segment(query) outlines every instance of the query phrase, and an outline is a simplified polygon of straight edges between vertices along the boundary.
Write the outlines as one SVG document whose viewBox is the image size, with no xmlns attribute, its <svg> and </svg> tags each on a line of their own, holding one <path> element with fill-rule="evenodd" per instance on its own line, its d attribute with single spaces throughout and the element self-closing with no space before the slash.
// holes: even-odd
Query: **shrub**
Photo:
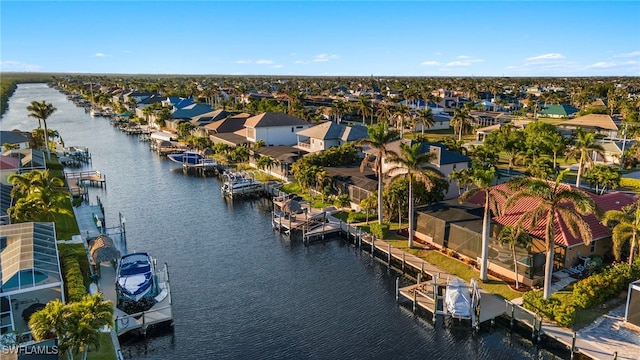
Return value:
<svg viewBox="0 0 640 360">
<path fill-rule="evenodd" d="M 61 258 L 64 275 L 67 298 L 69 302 L 74 302 L 82 300 L 82 297 L 87 294 L 87 290 L 84 285 L 83 278 L 79 262 L 74 256 L 64 256 Z"/>
<path fill-rule="evenodd" d="M 370 225 L 370 229 L 372 233 L 376 238 L 383 239 L 385 238 L 389 230 L 390 225 L 387 223 L 380 224 L 376 223 L 374 223 Z"/>
<path fill-rule="evenodd" d="M 585 309 L 589 309 L 602 304 L 609 300 L 618 296 L 621 292 L 626 290 L 630 282 L 640 277 L 640 261 L 636 261 L 632 267 L 625 263 L 618 263 L 603 269 L 601 273 L 594 274 L 576 283 L 573 289 L 573 297 L 575 305 Z"/>
<path fill-rule="evenodd" d="M 640 190 L 640 179 L 628 178 L 624 177 L 620 179 L 620 187 L 629 188 L 636 190 Z"/>
<path fill-rule="evenodd" d="M 349 213 L 347 217 L 347 221 L 348 223 L 352 223 L 365 222 L 366 220 L 366 214 L 364 213 L 356 212 L 354 211 Z M 372 220 L 372 216 L 369 216 L 369 220 Z"/>
<path fill-rule="evenodd" d="M 576 317 L 576 310 L 574 306 L 567 304 L 560 304 L 554 308 L 554 317 L 556 322 L 561 326 L 566 327 L 570 327 L 574 324 Z"/>
</svg>

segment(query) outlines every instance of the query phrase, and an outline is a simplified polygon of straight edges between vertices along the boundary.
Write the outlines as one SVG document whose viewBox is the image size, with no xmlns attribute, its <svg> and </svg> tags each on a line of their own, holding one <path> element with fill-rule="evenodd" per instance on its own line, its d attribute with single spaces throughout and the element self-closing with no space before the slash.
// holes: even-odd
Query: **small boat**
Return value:
<svg viewBox="0 0 640 360">
<path fill-rule="evenodd" d="M 183 166 L 192 167 L 214 167 L 218 164 L 212 159 L 206 158 L 201 152 L 197 151 L 186 151 L 166 155 L 170 160 L 176 163 L 182 164 Z"/>
<path fill-rule="evenodd" d="M 138 302 L 146 298 L 153 298 L 157 295 L 154 277 L 153 265 L 150 256 L 146 253 L 140 252 L 122 256 L 119 262 L 116 275 L 116 287 L 119 303 L 127 301 Z"/>
<path fill-rule="evenodd" d="M 253 193 L 263 189 L 263 185 L 262 183 L 251 178 L 246 176 L 235 174 L 230 174 L 228 173 L 224 175 L 227 180 L 223 184 L 221 188 L 221 192 L 225 195 L 232 197 L 236 195 L 247 194 Z"/>
<path fill-rule="evenodd" d="M 471 294 L 468 285 L 463 281 L 456 278 L 449 282 L 446 289 L 445 302 L 448 313 L 454 318 L 463 319 L 471 319 L 471 308 L 472 310 Z"/>
</svg>

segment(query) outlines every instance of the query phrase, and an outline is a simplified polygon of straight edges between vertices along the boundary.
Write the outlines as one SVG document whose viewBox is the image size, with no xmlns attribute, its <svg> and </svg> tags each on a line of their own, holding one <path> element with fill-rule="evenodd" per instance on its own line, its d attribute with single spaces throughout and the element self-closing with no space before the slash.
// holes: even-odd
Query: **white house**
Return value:
<svg viewBox="0 0 640 360">
<path fill-rule="evenodd" d="M 308 128 L 313 124 L 299 118 L 284 113 L 276 112 L 266 112 L 248 118 L 245 123 L 246 135 L 247 140 L 254 143 L 262 139 L 267 146 L 287 145 L 292 146 L 298 144 L 298 139 L 297 132 Z"/>
<path fill-rule="evenodd" d="M 297 132 L 298 140 L 297 147 L 309 152 L 317 152 L 325 150 L 332 147 L 340 146 L 344 143 L 357 140 L 368 137 L 367 127 L 359 125 L 349 126 L 328 121 Z"/>
<path fill-rule="evenodd" d="M 430 127 L 425 127 L 425 131 L 436 130 L 449 129 L 450 125 L 451 117 L 444 113 L 438 114 L 433 114 L 434 125 Z M 415 131 L 420 132 L 422 131 L 422 125 L 419 121 L 415 127 Z"/>
</svg>

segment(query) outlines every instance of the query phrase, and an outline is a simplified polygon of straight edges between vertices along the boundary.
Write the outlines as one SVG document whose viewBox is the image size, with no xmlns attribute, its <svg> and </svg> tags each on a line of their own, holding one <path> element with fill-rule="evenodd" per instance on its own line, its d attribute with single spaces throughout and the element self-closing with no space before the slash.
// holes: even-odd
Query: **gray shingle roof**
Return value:
<svg viewBox="0 0 640 360">
<path fill-rule="evenodd" d="M 245 126 L 253 128 L 262 127 L 291 126 L 289 125 L 309 125 L 310 123 L 302 119 L 289 115 L 285 113 L 277 112 L 266 112 L 251 117 L 245 122 Z"/>
<path fill-rule="evenodd" d="M 14 144 L 28 142 L 28 139 L 24 136 L 20 134 L 13 131 L 0 131 L 0 145 L 5 143 Z"/>
</svg>

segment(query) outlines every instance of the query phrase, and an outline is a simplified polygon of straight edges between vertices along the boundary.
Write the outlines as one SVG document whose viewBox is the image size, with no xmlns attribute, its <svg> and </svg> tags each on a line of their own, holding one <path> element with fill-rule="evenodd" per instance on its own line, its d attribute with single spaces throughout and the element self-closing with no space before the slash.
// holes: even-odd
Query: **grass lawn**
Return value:
<svg viewBox="0 0 640 360">
<path fill-rule="evenodd" d="M 115 360 L 117 359 L 113 345 L 111 340 L 110 333 L 100 333 L 99 338 L 99 345 L 98 349 L 91 347 L 87 355 L 87 359 L 92 360 Z"/>
<path fill-rule="evenodd" d="M 468 265 L 460 261 L 451 258 L 435 250 L 429 250 L 409 249 L 408 244 L 406 239 L 399 241 L 389 240 L 385 240 L 393 246 L 407 252 L 415 255 L 436 266 L 449 273 L 459 277 L 468 282 L 473 278 L 479 278 L 479 271 Z M 480 287 L 489 292 L 503 297 L 510 300 L 523 296 L 521 293 L 511 290 L 507 284 L 500 280 L 491 277 L 487 283 L 479 282 Z"/>
</svg>

